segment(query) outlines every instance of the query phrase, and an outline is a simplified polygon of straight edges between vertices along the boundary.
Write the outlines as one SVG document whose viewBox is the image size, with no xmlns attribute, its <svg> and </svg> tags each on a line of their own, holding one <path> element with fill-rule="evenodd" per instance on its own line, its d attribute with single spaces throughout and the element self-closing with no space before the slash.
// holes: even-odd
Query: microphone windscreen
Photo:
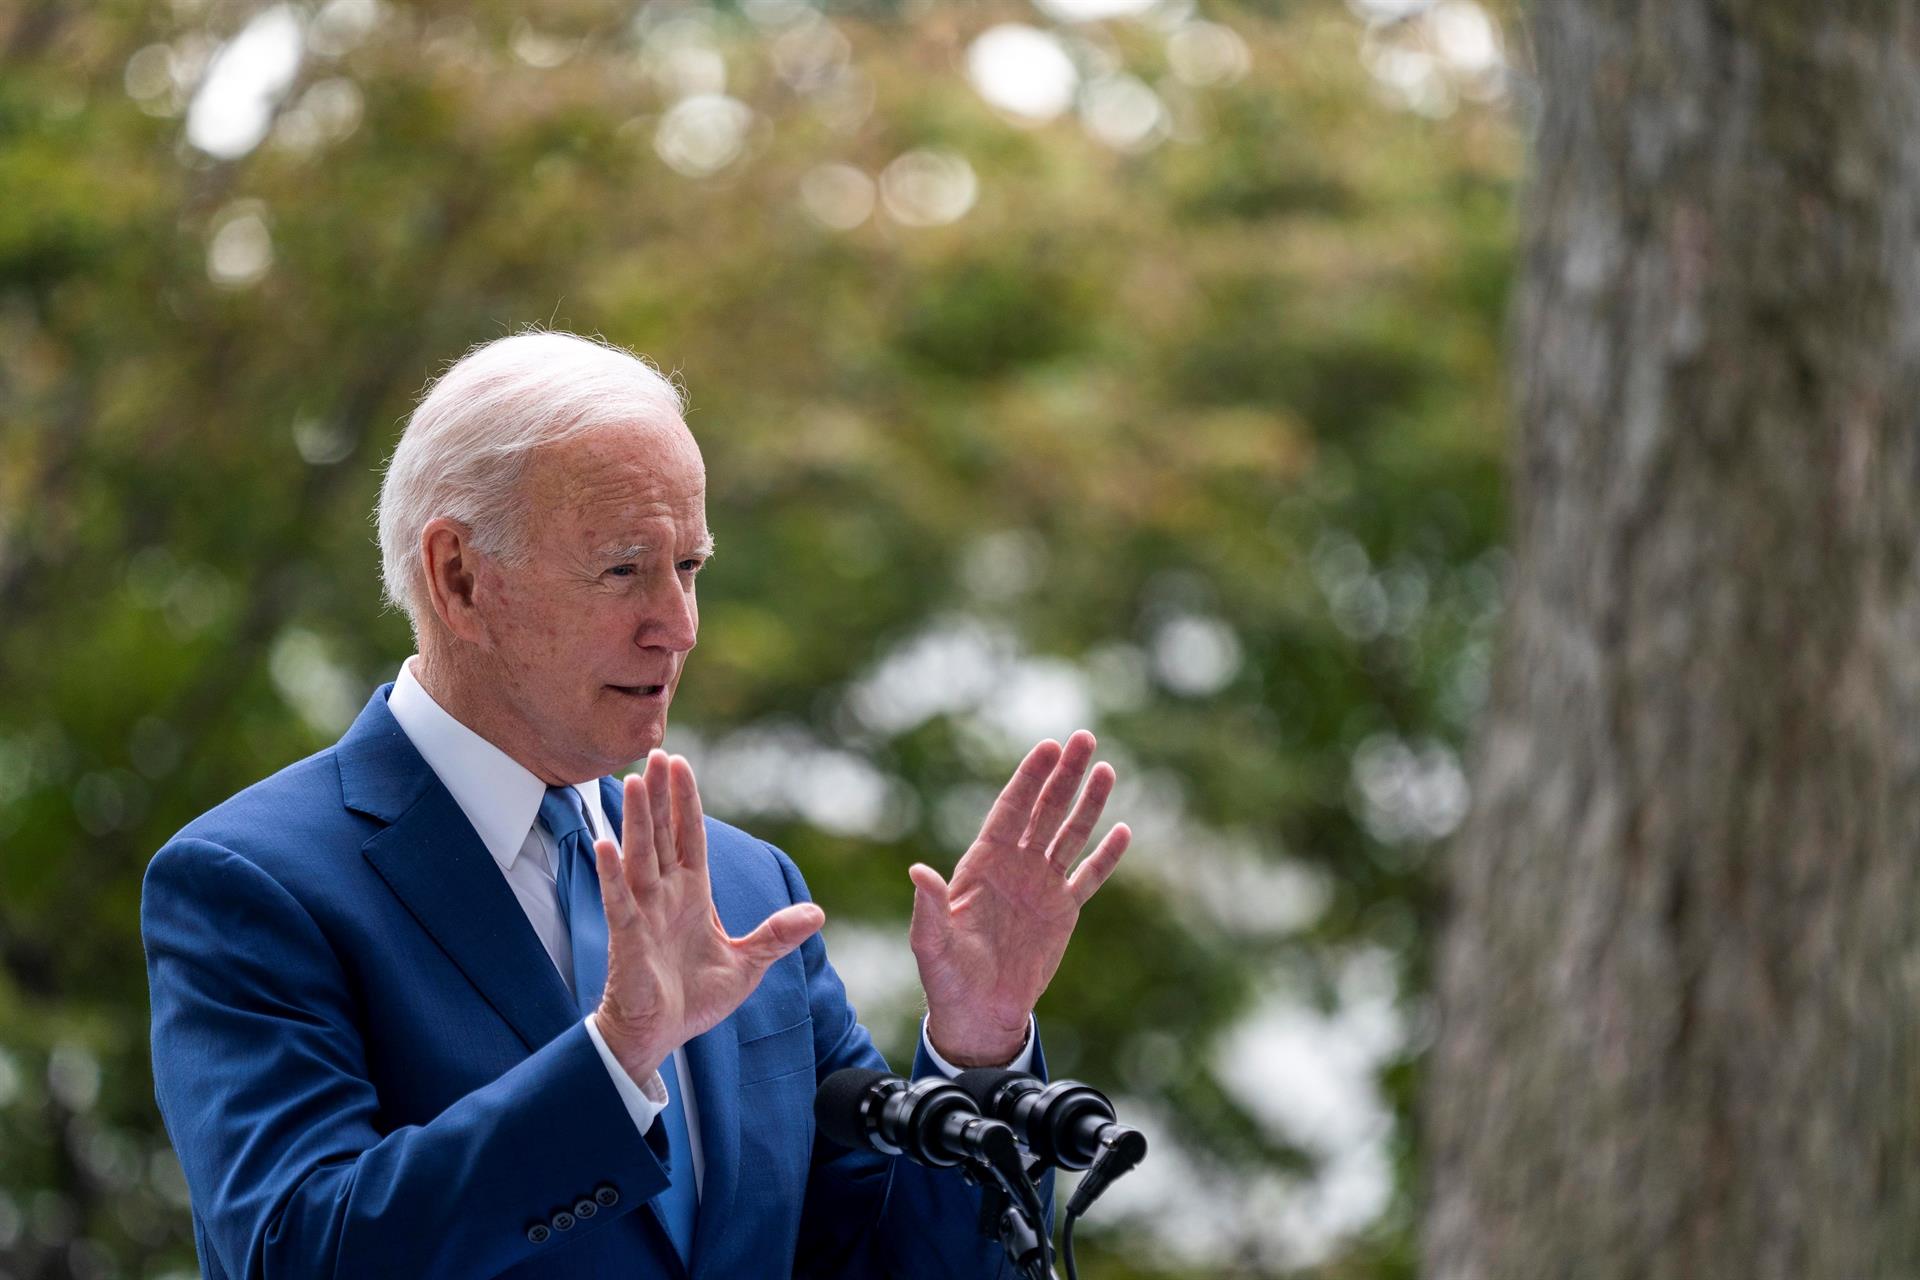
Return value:
<svg viewBox="0 0 1920 1280">
<path fill-rule="evenodd" d="M 830 1074 L 820 1085 L 816 1094 L 814 1109 L 818 1131 L 832 1141 L 847 1148 L 867 1148 L 870 1144 L 861 1115 L 862 1101 L 875 1084 L 889 1076 L 887 1071 L 863 1068 L 845 1068 Z"/>
<path fill-rule="evenodd" d="M 993 1118 L 1006 1119 L 995 1114 L 994 1105 L 995 1095 L 1006 1082 L 1033 1078 L 1027 1073 L 1001 1068 L 974 1068 L 961 1072 L 953 1082 L 970 1096 L 983 1115 Z"/>
</svg>

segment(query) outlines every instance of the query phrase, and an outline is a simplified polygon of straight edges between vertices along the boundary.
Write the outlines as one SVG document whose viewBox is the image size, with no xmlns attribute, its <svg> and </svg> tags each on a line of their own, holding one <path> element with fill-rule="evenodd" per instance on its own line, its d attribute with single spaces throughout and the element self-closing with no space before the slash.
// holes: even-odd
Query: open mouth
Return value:
<svg viewBox="0 0 1920 1280">
<path fill-rule="evenodd" d="M 608 686 L 618 693 L 632 698 L 657 698 L 663 696 L 665 691 L 665 685 L 661 684 L 628 686 L 614 685 Z"/>
</svg>

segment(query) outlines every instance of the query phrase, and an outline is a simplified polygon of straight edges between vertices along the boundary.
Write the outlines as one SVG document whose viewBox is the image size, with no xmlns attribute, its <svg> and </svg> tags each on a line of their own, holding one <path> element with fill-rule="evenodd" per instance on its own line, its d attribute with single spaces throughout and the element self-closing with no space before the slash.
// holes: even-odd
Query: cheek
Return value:
<svg viewBox="0 0 1920 1280">
<path fill-rule="evenodd" d="M 542 598 L 539 593 L 498 582 L 488 598 L 486 611 L 490 633 L 498 650 L 529 665 L 542 666 L 569 650 L 567 615 L 556 603 Z"/>
<path fill-rule="evenodd" d="M 638 626 L 632 610 L 617 605 L 576 616 L 569 647 L 583 658 L 591 657 L 623 664 L 634 645 Z"/>
<path fill-rule="evenodd" d="M 511 647 L 524 643 L 524 635 L 528 630 L 528 619 L 541 616 L 526 590 L 490 568 L 476 584 L 475 607 L 485 621 L 490 635 L 498 646 Z"/>
</svg>

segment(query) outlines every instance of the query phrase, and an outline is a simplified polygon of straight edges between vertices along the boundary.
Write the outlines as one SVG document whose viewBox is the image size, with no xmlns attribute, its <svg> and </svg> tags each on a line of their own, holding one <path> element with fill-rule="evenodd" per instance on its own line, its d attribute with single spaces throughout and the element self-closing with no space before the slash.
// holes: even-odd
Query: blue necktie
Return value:
<svg viewBox="0 0 1920 1280">
<path fill-rule="evenodd" d="M 576 1003 L 583 1017 L 597 1007 L 605 986 L 608 937 L 593 851 L 593 839 L 581 799 L 572 787 L 549 787 L 540 805 L 540 817 L 554 837 L 557 848 L 555 873 L 556 895 L 561 914 L 568 926 Z M 669 1234 L 683 1261 L 690 1267 L 698 1202 L 682 1091 L 671 1053 L 658 1067 L 670 1099 L 655 1127 L 665 1131 L 669 1186 L 655 1199 Z"/>
<path fill-rule="evenodd" d="M 554 871 L 558 908 L 570 934 L 571 976 L 577 1006 L 583 1016 L 596 1009 L 605 987 L 608 936 L 595 866 L 590 828 L 578 793 L 572 787 L 549 787 L 540 805 L 540 817 L 554 837 L 557 848 Z"/>
</svg>

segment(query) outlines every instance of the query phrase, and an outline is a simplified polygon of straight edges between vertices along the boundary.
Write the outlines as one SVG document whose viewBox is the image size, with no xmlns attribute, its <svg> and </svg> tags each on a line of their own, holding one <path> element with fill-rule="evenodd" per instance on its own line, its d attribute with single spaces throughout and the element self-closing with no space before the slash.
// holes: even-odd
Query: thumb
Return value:
<svg viewBox="0 0 1920 1280">
<path fill-rule="evenodd" d="M 914 863 L 908 871 L 915 888 L 915 893 L 909 935 L 910 944 L 917 947 L 935 942 L 944 934 L 950 909 L 949 886 L 937 871 L 924 863 Z"/>
<path fill-rule="evenodd" d="M 824 912 L 817 904 L 807 902 L 790 905 L 773 914 L 752 932 L 738 942 L 739 947 L 757 967 L 764 968 L 779 960 L 813 936 L 824 924 Z"/>
</svg>

